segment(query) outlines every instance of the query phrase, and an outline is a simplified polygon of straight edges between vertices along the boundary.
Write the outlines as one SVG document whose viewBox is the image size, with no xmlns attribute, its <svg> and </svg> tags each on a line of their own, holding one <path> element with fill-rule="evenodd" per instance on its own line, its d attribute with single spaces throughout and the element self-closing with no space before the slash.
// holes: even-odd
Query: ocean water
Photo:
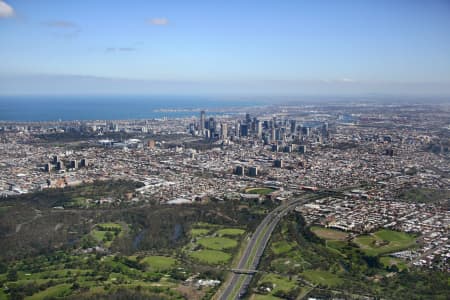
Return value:
<svg viewBox="0 0 450 300">
<path fill-rule="evenodd" d="M 0 121 L 53 121 L 60 120 L 64 121 L 75 120 L 100 120 L 149 119 L 166 117 L 171 118 L 197 116 L 199 112 L 193 111 L 177 111 L 173 112 L 157 111 L 161 109 L 202 109 L 213 112 L 215 109 L 252 106 L 262 103 L 255 100 L 222 99 L 213 97 L 199 96 L 118 96 L 0 96 Z"/>
</svg>

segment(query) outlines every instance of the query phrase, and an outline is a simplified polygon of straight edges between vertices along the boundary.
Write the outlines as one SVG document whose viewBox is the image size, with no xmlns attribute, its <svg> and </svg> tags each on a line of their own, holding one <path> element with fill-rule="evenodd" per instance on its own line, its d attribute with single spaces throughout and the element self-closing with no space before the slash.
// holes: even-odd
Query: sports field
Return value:
<svg viewBox="0 0 450 300">
<path fill-rule="evenodd" d="M 409 248 L 415 245 L 416 236 L 410 234 L 384 229 L 382 229 L 370 235 L 365 235 L 359 236 L 353 240 L 366 254 L 374 256 L 404 250 Z"/>
<path fill-rule="evenodd" d="M 311 226 L 311 231 L 321 238 L 327 240 L 338 240 L 342 241 L 347 239 L 348 238 L 348 234 L 344 232 L 339 230 L 333 229 L 317 226 Z"/>
<path fill-rule="evenodd" d="M 266 195 L 271 193 L 275 191 L 276 190 L 272 188 L 262 187 L 259 187 L 255 188 L 249 188 L 245 190 L 246 193 L 251 194 L 255 194 Z"/>
</svg>

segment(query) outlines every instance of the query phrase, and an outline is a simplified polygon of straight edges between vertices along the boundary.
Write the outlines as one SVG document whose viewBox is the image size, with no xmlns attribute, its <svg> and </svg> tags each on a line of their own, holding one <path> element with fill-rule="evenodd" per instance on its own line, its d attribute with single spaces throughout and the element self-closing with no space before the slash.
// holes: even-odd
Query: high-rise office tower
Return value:
<svg viewBox="0 0 450 300">
<path fill-rule="evenodd" d="M 272 142 L 276 141 L 276 130 L 273 126 L 271 130 L 271 140 Z"/>
<path fill-rule="evenodd" d="M 81 167 L 88 167 L 89 165 L 89 160 L 85 158 L 84 158 L 80 160 L 80 164 L 78 165 Z"/>
<path fill-rule="evenodd" d="M 296 120 L 291 120 L 291 125 L 290 123 L 291 127 L 291 133 L 294 134 L 295 134 L 297 128 L 297 124 Z"/>
<path fill-rule="evenodd" d="M 283 161 L 282 159 L 278 159 L 274 161 L 274 167 L 279 168 L 283 168 Z"/>
<path fill-rule="evenodd" d="M 227 124 L 225 123 L 221 123 L 221 138 L 223 139 L 227 139 L 228 133 L 227 128 Z"/>
<path fill-rule="evenodd" d="M 210 117 L 206 122 L 205 129 L 207 129 L 212 133 L 210 134 L 215 134 L 216 132 L 216 127 L 217 123 L 215 119 L 212 117 Z"/>
<path fill-rule="evenodd" d="M 256 133 L 259 138 L 263 137 L 262 136 L 262 122 L 259 120 L 257 120 L 256 123 Z"/>
<path fill-rule="evenodd" d="M 59 160 L 56 165 L 56 169 L 58 170 L 62 170 L 65 169 L 65 166 L 63 161 Z"/>
<path fill-rule="evenodd" d="M 44 166 L 45 173 L 46 172 L 50 172 L 52 169 L 53 165 L 49 163 L 46 163 Z"/>
<path fill-rule="evenodd" d="M 258 176 L 258 168 L 256 167 L 250 167 L 249 170 L 249 176 L 253 176 L 252 177 Z"/>
<path fill-rule="evenodd" d="M 249 113 L 246 113 L 246 123 L 249 124 L 251 123 L 251 117 Z"/>
<path fill-rule="evenodd" d="M 328 138 L 329 134 L 329 126 L 327 122 L 325 122 L 322 126 L 322 130 L 321 130 L 322 132 L 321 133 L 323 138 L 326 139 Z"/>
<path fill-rule="evenodd" d="M 302 127 L 302 136 L 305 136 L 309 137 L 310 135 L 311 128 L 309 127 Z"/>
<path fill-rule="evenodd" d="M 241 136 L 248 136 L 249 128 L 248 129 L 249 125 L 247 124 L 241 124 L 240 131 L 241 132 Z"/>
<path fill-rule="evenodd" d="M 70 162 L 70 168 L 74 169 L 78 169 L 78 162 L 77 160 L 73 160 L 71 161 Z"/>
<path fill-rule="evenodd" d="M 304 154 L 306 153 L 306 146 L 304 145 L 300 145 L 298 149 L 298 152 Z"/>
<path fill-rule="evenodd" d="M 278 141 L 283 139 L 283 133 L 281 128 L 277 128 L 275 132 L 275 140 L 277 140 Z"/>
<path fill-rule="evenodd" d="M 205 111 L 202 110 L 200 114 L 200 122 L 199 127 L 200 131 L 203 131 L 205 129 L 205 125 L 206 117 Z"/>
<path fill-rule="evenodd" d="M 241 176 L 243 176 L 245 173 L 245 168 L 242 166 L 237 166 L 235 169 L 235 174 Z"/>
</svg>

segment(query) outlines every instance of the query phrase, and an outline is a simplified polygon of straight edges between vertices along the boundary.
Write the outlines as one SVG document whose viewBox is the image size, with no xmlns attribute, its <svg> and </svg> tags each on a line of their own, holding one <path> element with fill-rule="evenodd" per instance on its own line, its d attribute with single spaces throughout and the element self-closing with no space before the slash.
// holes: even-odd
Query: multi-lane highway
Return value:
<svg viewBox="0 0 450 300">
<path fill-rule="evenodd" d="M 311 196 L 306 196 L 293 200 L 292 200 L 278 207 L 269 213 L 262 221 L 253 234 L 244 251 L 238 264 L 234 269 L 241 270 L 256 270 L 261 257 L 273 231 L 282 217 L 298 205 L 306 202 L 311 199 Z M 233 273 L 229 279 L 224 285 L 224 288 L 219 291 L 219 295 L 217 299 L 222 300 L 232 300 L 239 299 L 245 292 L 253 276 L 250 271 L 249 274 L 241 274 Z"/>
</svg>

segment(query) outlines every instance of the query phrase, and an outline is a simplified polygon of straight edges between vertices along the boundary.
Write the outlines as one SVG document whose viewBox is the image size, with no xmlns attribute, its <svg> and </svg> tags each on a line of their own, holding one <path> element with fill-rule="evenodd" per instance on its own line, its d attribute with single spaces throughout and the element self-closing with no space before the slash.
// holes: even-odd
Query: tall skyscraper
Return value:
<svg viewBox="0 0 450 300">
<path fill-rule="evenodd" d="M 89 160 L 85 158 L 84 158 L 80 160 L 80 164 L 78 165 L 81 167 L 88 167 L 89 165 Z"/>
<path fill-rule="evenodd" d="M 278 159 L 274 161 L 274 167 L 279 168 L 283 168 L 283 161 L 282 159 Z"/>
<path fill-rule="evenodd" d="M 296 133 L 297 125 L 296 120 L 291 120 L 291 125 L 290 123 L 291 127 L 291 133 L 294 134 Z"/>
<path fill-rule="evenodd" d="M 70 168 L 74 169 L 78 169 L 78 162 L 77 160 L 73 160 L 71 161 L 70 162 Z"/>
<path fill-rule="evenodd" d="M 206 128 L 205 127 L 206 116 L 205 111 L 202 110 L 200 114 L 200 122 L 199 127 L 200 131 L 204 132 L 202 131 Z"/>
<path fill-rule="evenodd" d="M 228 133 L 227 128 L 227 124 L 225 123 L 221 123 L 221 138 L 223 139 L 227 139 Z"/>
<path fill-rule="evenodd" d="M 278 141 L 283 140 L 283 132 L 281 128 L 277 128 L 275 132 L 275 140 L 277 140 Z"/>
<path fill-rule="evenodd" d="M 302 154 L 305 154 L 307 150 L 306 151 L 306 146 L 304 145 L 300 145 L 298 149 L 298 152 Z"/>
<path fill-rule="evenodd" d="M 254 176 L 258 176 L 258 169 L 255 165 L 255 167 L 249 167 L 249 176 L 256 177 Z"/>
<path fill-rule="evenodd" d="M 248 136 L 249 130 L 248 131 L 249 127 L 248 129 L 249 125 L 247 124 L 241 124 L 240 130 L 242 138 L 243 137 L 244 137 Z"/>
<path fill-rule="evenodd" d="M 273 126 L 271 129 L 271 136 L 270 138 L 272 142 L 276 141 L 276 130 Z"/>
<path fill-rule="evenodd" d="M 244 176 L 245 172 L 245 168 L 242 166 L 237 166 L 235 169 L 235 174 L 240 176 Z"/>
<path fill-rule="evenodd" d="M 236 120 L 235 129 L 235 135 L 236 137 L 240 137 L 240 128 L 241 124 L 237 121 Z"/>
<path fill-rule="evenodd" d="M 262 136 L 262 122 L 259 120 L 257 120 L 256 123 L 256 132 L 258 137 L 261 138 Z"/>
<path fill-rule="evenodd" d="M 249 124 L 251 123 L 251 117 L 249 113 L 246 113 L 246 123 Z"/>
</svg>

